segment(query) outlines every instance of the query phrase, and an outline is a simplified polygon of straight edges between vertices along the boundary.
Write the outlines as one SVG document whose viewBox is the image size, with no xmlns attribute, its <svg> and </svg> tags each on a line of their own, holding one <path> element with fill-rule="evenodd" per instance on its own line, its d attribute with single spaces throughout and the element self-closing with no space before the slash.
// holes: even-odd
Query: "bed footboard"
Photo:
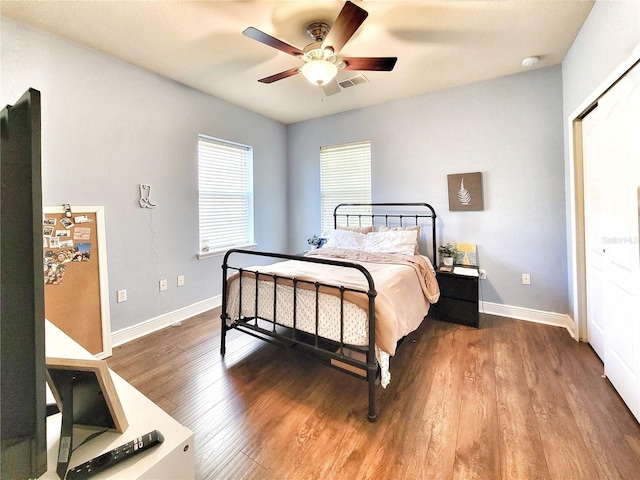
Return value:
<svg viewBox="0 0 640 480">
<path fill-rule="evenodd" d="M 376 420 L 375 401 L 375 392 L 378 367 L 375 351 L 375 304 L 376 292 L 373 278 L 364 266 L 339 260 L 236 249 L 227 251 L 222 266 L 223 271 L 222 318 L 220 355 L 226 354 L 226 333 L 233 328 L 263 340 L 307 354 L 347 373 L 366 379 L 368 383 L 368 419 L 372 422 Z M 271 268 L 273 264 L 290 260 L 358 270 L 365 280 L 366 288 L 357 288 L 325 283 L 313 279 L 277 273 L 277 269 Z M 347 331 L 347 318 L 363 316 L 363 331 L 360 336 Z M 364 309 L 351 303 L 348 298 L 361 297 L 367 305 Z M 261 267 L 245 267 L 240 265 L 264 264 L 269 264 Z"/>
</svg>

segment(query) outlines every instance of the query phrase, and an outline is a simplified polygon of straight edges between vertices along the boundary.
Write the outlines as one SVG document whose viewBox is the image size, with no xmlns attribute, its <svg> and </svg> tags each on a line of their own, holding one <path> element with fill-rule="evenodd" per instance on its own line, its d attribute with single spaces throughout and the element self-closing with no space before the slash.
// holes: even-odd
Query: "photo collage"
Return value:
<svg viewBox="0 0 640 480">
<path fill-rule="evenodd" d="M 88 262 L 91 258 L 91 234 L 93 226 L 93 220 L 86 215 L 81 215 L 71 218 L 65 216 L 61 218 L 51 215 L 45 215 L 43 222 L 43 249 L 44 281 L 45 285 L 60 285 L 67 271 L 68 264 L 72 262 Z"/>
</svg>

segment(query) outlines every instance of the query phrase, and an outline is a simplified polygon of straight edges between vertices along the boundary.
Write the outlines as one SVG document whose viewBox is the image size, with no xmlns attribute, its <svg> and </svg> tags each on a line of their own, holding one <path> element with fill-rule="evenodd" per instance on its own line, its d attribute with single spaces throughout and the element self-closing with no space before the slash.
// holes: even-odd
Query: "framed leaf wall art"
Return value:
<svg viewBox="0 0 640 480">
<path fill-rule="evenodd" d="M 482 172 L 470 172 L 472 173 L 452 174 L 447 175 L 448 186 L 449 208 L 450 211 L 476 211 L 483 210 L 483 197 Z"/>
</svg>

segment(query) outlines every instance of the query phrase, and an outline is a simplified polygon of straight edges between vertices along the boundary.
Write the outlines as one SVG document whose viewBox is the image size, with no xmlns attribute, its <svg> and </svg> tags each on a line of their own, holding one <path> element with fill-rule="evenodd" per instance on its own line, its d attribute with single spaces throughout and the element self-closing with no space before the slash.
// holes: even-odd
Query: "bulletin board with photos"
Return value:
<svg viewBox="0 0 640 480">
<path fill-rule="evenodd" d="M 111 355 L 111 340 L 106 262 L 106 243 L 104 231 L 104 214 L 103 207 L 77 207 L 67 205 L 58 207 L 45 207 L 43 218 L 43 263 L 45 290 L 45 317 L 91 353 L 102 358 Z"/>
</svg>

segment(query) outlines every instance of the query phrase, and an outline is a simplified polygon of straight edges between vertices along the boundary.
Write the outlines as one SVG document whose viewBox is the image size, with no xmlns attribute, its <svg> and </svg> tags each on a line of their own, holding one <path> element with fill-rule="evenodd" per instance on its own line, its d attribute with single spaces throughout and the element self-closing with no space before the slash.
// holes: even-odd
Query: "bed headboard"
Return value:
<svg viewBox="0 0 640 480">
<path fill-rule="evenodd" d="M 334 228 L 341 226 L 350 226 L 355 227 L 372 225 L 377 227 L 382 225 L 390 227 L 407 227 L 417 225 L 421 227 L 420 232 L 425 241 L 420 243 L 430 245 L 431 251 L 425 253 L 432 259 L 433 267 L 437 268 L 436 247 L 436 220 L 437 216 L 432 206 L 426 203 L 344 203 L 336 206 L 334 210 Z"/>
</svg>

